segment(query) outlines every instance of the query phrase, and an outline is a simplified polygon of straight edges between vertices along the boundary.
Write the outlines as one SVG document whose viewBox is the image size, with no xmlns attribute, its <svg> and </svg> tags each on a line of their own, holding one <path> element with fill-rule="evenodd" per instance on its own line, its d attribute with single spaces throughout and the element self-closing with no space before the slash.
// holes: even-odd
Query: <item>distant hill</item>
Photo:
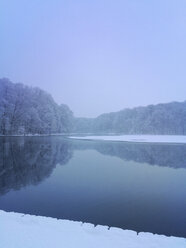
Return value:
<svg viewBox="0 0 186 248">
<path fill-rule="evenodd" d="M 101 115 L 96 118 L 76 118 L 74 126 L 74 132 L 81 133 L 106 133 L 139 134 L 169 134 L 186 135 L 186 101 L 182 102 L 173 102 L 165 104 L 150 105 L 146 107 L 138 107 L 131 109 L 125 109 L 118 112 L 107 113 Z"/>
<path fill-rule="evenodd" d="M 26 134 L 42 134 L 61 133 L 65 133 L 69 132 L 72 128 L 73 118 L 73 114 L 71 110 L 65 104 L 58 105 L 49 94 L 42 90 L 38 88 L 29 87 L 19 83 L 15 84 L 7 79 L 0 79 L 0 134 L 3 135 Z"/>
</svg>

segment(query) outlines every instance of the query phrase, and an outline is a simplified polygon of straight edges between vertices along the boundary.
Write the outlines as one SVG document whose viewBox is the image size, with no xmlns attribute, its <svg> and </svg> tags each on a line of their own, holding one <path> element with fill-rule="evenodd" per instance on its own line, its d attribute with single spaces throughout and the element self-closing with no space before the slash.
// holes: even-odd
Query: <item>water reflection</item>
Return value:
<svg viewBox="0 0 186 248">
<path fill-rule="evenodd" d="M 12 138 L 1 138 L 0 141 L 0 194 L 6 193 L 11 189 L 17 190 L 27 185 L 31 184 L 36 185 L 42 181 L 50 175 L 57 164 L 64 165 L 71 159 L 72 155 L 72 151 L 71 146 L 68 141 L 65 141 L 61 139 L 54 139 L 47 137 L 25 137 L 18 138 L 14 137 Z"/>
<path fill-rule="evenodd" d="M 173 169 L 176 168 L 186 168 L 186 145 L 139 144 L 110 142 L 88 141 L 69 140 L 62 137 L 45 137 L 5 138 L 0 137 L 0 209 L 37 215 L 51 216 L 57 218 L 68 219 L 118 227 L 139 231 L 146 231 L 155 233 L 185 237 L 186 223 L 184 219 L 186 212 L 185 208 L 186 204 L 185 192 L 186 186 L 186 169 Z"/>
<path fill-rule="evenodd" d="M 101 153 L 105 155 L 113 156 L 123 159 L 121 160 L 134 161 L 140 163 L 146 163 L 150 165 L 155 165 L 176 168 L 186 168 L 186 145 L 182 144 L 147 144 L 131 143 L 100 141 L 80 141 L 76 142 L 75 140 L 74 145 L 74 149 L 82 149 L 80 150 L 89 149 L 94 149 Z"/>
<path fill-rule="evenodd" d="M 50 176 L 57 164 L 64 165 L 71 159 L 74 150 L 82 150 L 93 149 L 105 155 L 114 156 L 126 161 L 134 161 L 140 163 L 146 163 L 150 165 L 155 165 L 176 168 L 186 168 L 186 145 L 171 145 L 149 144 L 138 144 L 115 142 L 82 141 L 72 140 L 65 139 L 61 137 L 20 137 L 18 138 L 14 137 L 10 138 L 0 138 L 0 194 L 6 193 L 12 189 L 17 190 L 27 185 L 36 185 L 46 178 Z"/>
</svg>

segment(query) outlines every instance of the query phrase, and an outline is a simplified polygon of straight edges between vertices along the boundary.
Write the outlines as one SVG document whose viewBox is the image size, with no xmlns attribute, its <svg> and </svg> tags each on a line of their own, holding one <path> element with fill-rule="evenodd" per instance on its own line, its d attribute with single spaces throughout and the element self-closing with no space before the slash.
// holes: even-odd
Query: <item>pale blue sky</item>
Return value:
<svg viewBox="0 0 186 248">
<path fill-rule="evenodd" d="M 0 0 L 0 77 L 7 77 L 14 82 L 22 82 L 28 85 L 38 86 L 51 93 L 55 100 L 59 103 L 67 103 L 76 116 L 86 116 L 93 117 L 105 112 L 116 111 L 128 107 L 174 101 L 181 101 L 186 100 L 186 0 L 111 0 L 33 0 Z"/>
</svg>

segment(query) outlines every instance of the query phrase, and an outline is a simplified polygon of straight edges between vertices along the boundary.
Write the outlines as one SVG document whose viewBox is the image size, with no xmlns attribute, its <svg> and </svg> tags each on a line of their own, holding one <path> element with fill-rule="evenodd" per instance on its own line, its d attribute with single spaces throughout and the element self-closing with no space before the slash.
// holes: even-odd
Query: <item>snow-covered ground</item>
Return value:
<svg viewBox="0 0 186 248">
<path fill-rule="evenodd" d="M 0 247 L 5 248 L 49 248 L 53 247 L 58 248 L 127 248 L 186 248 L 186 238 L 168 237 L 161 235 L 154 235 L 150 233 L 140 233 L 137 236 L 137 232 L 116 228 L 109 228 L 106 226 L 98 226 L 94 227 L 94 225 L 90 224 L 65 220 L 58 220 L 53 218 L 36 216 L 26 215 L 18 213 L 8 213 L 0 210 Z"/>
<path fill-rule="evenodd" d="M 145 143 L 143 142 L 156 143 L 186 143 L 186 136 L 180 135 L 116 135 L 118 136 L 113 135 L 110 135 L 106 136 L 78 136 L 71 136 L 70 138 L 76 139 L 91 140 L 99 140 L 112 141 L 116 141 L 133 142 L 138 142 Z"/>
</svg>

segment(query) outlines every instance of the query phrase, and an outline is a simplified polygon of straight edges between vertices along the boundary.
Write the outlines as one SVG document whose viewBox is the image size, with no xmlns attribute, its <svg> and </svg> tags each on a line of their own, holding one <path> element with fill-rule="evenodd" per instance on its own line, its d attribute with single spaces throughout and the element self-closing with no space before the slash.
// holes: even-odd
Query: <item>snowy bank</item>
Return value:
<svg viewBox="0 0 186 248">
<path fill-rule="evenodd" d="M 0 247 L 5 248 L 52 248 L 50 247 L 60 248 L 64 247 L 69 248 L 79 247 L 84 248 L 132 248 L 161 248 L 159 247 L 168 248 L 186 248 L 186 238 L 168 237 L 161 235 L 154 235 L 150 233 L 139 233 L 138 236 L 136 232 L 117 228 L 109 228 L 106 226 L 95 226 L 91 224 L 84 223 L 65 220 L 58 220 L 53 218 L 27 215 L 12 212 L 8 213 L 0 210 Z"/>
<path fill-rule="evenodd" d="M 92 140 L 96 140 L 115 141 L 132 142 L 151 143 L 184 143 L 182 144 L 186 143 L 186 136 L 178 135 L 120 135 L 116 136 L 112 135 L 114 136 L 78 136 L 72 136 L 69 138 L 75 139 Z"/>
</svg>

